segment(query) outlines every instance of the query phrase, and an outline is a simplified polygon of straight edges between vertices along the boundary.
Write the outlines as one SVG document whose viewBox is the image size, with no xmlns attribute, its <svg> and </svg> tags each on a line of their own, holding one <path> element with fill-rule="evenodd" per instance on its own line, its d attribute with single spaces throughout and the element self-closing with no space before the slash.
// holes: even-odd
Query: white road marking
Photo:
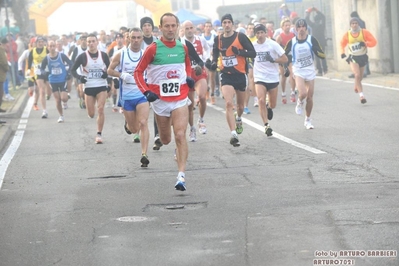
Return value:
<svg viewBox="0 0 399 266">
<path fill-rule="evenodd" d="M 325 154 L 326 152 L 306 145 L 298 142 L 282 135 L 278 133 L 275 131 L 273 131 L 273 137 L 278 139 L 286 143 L 299 148 L 310 152 L 316 154 Z M 264 126 L 258 124 L 248 119 L 242 117 L 242 122 L 260 131 L 264 134 Z M 212 105 L 208 103 L 207 106 L 211 107 L 216 110 L 221 112 L 226 113 L 224 109 L 214 105 Z"/>
<path fill-rule="evenodd" d="M 33 105 L 33 97 L 30 97 L 22 115 L 21 114 L 21 119 L 18 126 L 13 139 L 10 145 L 3 156 L 0 161 L 0 189 L 1 189 L 7 169 L 18 149 L 22 141 L 26 126 L 27 122 L 27 118 L 28 118 Z"/>
<path fill-rule="evenodd" d="M 378 85 L 374 84 L 366 83 L 362 81 L 362 85 L 370 86 L 371 87 L 387 89 L 388 90 L 399 91 L 399 88 L 383 86 L 382 85 Z M 355 82 L 353 81 L 347 80 L 343 80 L 336 78 L 320 77 L 316 77 L 317 79 L 321 79 L 334 81 L 339 82 L 349 83 L 353 84 Z"/>
</svg>

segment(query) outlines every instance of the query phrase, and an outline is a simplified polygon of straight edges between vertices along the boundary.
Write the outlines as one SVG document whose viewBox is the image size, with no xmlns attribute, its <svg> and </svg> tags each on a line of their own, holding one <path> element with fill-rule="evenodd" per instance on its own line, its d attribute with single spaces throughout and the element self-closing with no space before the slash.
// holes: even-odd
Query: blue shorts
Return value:
<svg viewBox="0 0 399 266">
<path fill-rule="evenodd" d="M 136 111 L 137 104 L 138 105 L 142 103 L 146 103 L 148 102 L 146 97 L 143 95 L 142 97 L 134 99 L 128 100 L 121 100 L 121 107 L 126 111 Z"/>
</svg>

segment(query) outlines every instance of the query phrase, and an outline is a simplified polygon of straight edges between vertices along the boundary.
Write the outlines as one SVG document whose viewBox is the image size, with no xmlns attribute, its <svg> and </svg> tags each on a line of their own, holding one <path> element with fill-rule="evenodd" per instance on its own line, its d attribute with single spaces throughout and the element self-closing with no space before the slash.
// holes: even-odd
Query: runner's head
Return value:
<svg viewBox="0 0 399 266">
<path fill-rule="evenodd" d="M 360 22 L 360 21 L 358 17 L 352 17 L 350 20 L 350 25 L 354 23 L 357 23 L 359 26 Z"/>
<path fill-rule="evenodd" d="M 256 37 L 260 42 L 264 42 L 266 38 L 266 37 L 267 30 L 264 24 L 259 24 L 261 23 L 257 24 L 254 28 L 254 33 Z"/>
<path fill-rule="evenodd" d="M 147 37 L 151 35 L 154 28 L 154 24 L 153 20 L 149 17 L 142 17 L 140 21 L 140 28 L 143 32 L 145 34 L 143 35 Z"/>
<path fill-rule="evenodd" d="M 56 43 L 54 41 L 50 40 L 48 43 L 48 47 L 50 54 L 54 54 L 56 51 Z"/>
<path fill-rule="evenodd" d="M 225 14 L 221 19 L 222 26 L 224 30 L 224 34 L 228 34 L 229 35 L 233 30 L 234 25 L 233 24 L 233 19 L 231 14 Z"/>
<path fill-rule="evenodd" d="M 129 33 L 130 49 L 135 52 L 139 52 L 141 49 L 141 45 L 143 41 L 143 33 L 141 29 L 137 27 L 135 27 L 130 29 Z"/>
<path fill-rule="evenodd" d="M 307 25 L 306 20 L 302 19 L 298 19 L 295 24 L 296 29 L 298 30 L 298 28 L 302 27 L 306 27 L 304 28 L 307 29 Z"/>
<path fill-rule="evenodd" d="M 87 42 L 88 48 L 91 53 L 94 53 L 98 51 L 97 47 L 98 43 L 98 39 L 96 34 L 92 33 L 87 36 Z"/>
<path fill-rule="evenodd" d="M 169 12 L 164 14 L 163 14 L 160 19 L 160 24 L 159 28 L 162 33 L 162 37 L 169 41 L 170 41 L 174 40 L 178 32 L 178 31 L 180 24 L 178 17 L 174 14 Z"/>
<path fill-rule="evenodd" d="M 258 24 L 254 27 L 254 31 L 255 35 L 256 35 L 258 31 L 263 31 L 265 34 L 267 31 L 267 29 L 266 29 L 265 25 L 258 23 L 260 24 Z"/>
<path fill-rule="evenodd" d="M 295 22 L 295 29 L 297 33 L 297 37 L 304 38 L 307 36 L 307 25 L 306 20 L 305 20 L 301 18 Z"/>
<path fill-rule="evenodd" d="M 194 38 L 195 33 L 194 29 L 195 31 L 194 25 L 191 21 L 187 20 L 188 21 L 183 22 L 182 27 L 184 31 L 184 35 L 187 39 L 192 40 L 190 39 Z"/>
<path fill-rule="evenodd" d="M 224 21 L 225 20 L 230 20 L 233 25 L 233 22 L 234 24 L 233 19 L 231 14 L 224 14 L 226 15 L 222 16 L 221 21 L 222 24 Z"/>
<path fill-rule="evenodd" d="M 44 42 L 45 44 L 44 38 L 42 36 L 38 36 L 36 39 L 36 47 L 39 48 L 43 48 L 44 46 Z"/>
<path fill-rule="evenodd" d="M 286 18 L 282 20 L 280 24 L 281 27 L 286 34 L 288 33 L 291 27 L 291 22 L 289 18 Z"/>
<path fill-rule="evenodd" d="M 360 21 L 358 17 L 353 17 L 350 19 L 350 23 L 351 31 L 354 32 L 359 32 L 361 28 L 360 27 Z"/>
</svg>

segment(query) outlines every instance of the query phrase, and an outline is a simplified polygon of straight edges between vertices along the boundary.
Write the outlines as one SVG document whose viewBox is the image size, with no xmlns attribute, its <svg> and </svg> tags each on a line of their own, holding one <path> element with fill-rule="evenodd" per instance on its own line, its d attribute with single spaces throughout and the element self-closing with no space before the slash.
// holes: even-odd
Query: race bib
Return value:
<svg viewBox="0 0 399 266">
<path fill-rule="evenodd" d="M 51 70 L 51 74 L 54 75 L 58 75 L 62 74 L 62 69 L 60 68 L 52 68 Z"/>
<path fill-rule="evenodd" d="M 355 43 L 350 45 L 350 50 L 354 53 L 358 52 L 362 49 L 364 48 L 361 46 L 360 47 L 360 42 Z"/>
<path fill-rule="evenodd" d="M 238 63 L 236 56 L 224 56 L 222 59 L 222 63 L 224 67 L 233 67 L 239 64 Z"/>
<path fill-rule="evenodd" d="M 41 75 L 41 68 L 40 70 L 41 66 L 40 64 L 34 66 L 34 71 L 35 75 Z"/>
<path fill-rule="evenodd" d="M 298 63 L 300 68 L 303 68 L 309 66 L 313 64 L 313 59 L 311 55 L 304 57 L 297 60 L 297 64 Z"/>
<path fill-rule="evenodd" d="M 87 77 L 89 79 L 101 79 L 102 74 L 103 76 L 103 71 L 100 69 L 90 69 Z"/>
<path fill-rule="evenodd" d="M 257 52 L 257 58 L 256 56 L 257 62 L 267 62 L 266 58 L 267 52 Z"/>
<path fill-rule="evenodd" d="M 161 80 L 159 86 L 160 84 L 160 95 L 164 97 L 179 96 L 180 94 L 180 80 L 178 79 L 170 79 L 166 80 Z"/>
</svg>

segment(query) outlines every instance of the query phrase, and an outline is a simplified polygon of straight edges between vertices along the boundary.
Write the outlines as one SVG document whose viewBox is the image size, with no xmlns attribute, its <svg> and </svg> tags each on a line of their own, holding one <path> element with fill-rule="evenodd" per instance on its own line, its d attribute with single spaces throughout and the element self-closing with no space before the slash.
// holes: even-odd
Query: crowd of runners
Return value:
<svg viewBox="0 0 399 266">
<path fill-rule="evenodd" d="M 41 112 L 41 118 L 46 119 L 50 117 L 47 108 L 50 99 L 54 99 L 57 111 L 58 123 L 63 123 L 69 106 L 68 101 L 71 97 L 79 97 L 79 108 L 85 109 L 90 118 L 96 118 L 96 128 L 93 135 L 95 144 L 102 144 L 106 112 L 106 107 L 124 116 L 123 127 L 126 133 L 132 136 L 132 141 L 141 144 L 141 167 L 149 167 L 148 149 L 150 141 L 150 128 L 154 130 L 153 150 L 159 150 L 174 139 L 178 175 L 175 190 L 186 191 L 185 171 L 188 154 L 188 141 L 197 142 L 197 134 L 204 135 L 213 130 L 207 127 L 207 106 L 223 100 L 226 113 L 227 128 L 230 133 L 228 141 L 234 147 L 240 147 L 239 135 L 244 131 L 242 116 L 251 113 L 249 102 L 258 109 L 266 137 L 273 136 L 273 130 L 270 123 L 280 93 L 282 104 L 292 104 L 294 114 L 304 115 L 304 127 L 309 130 L 314 128 L 311 118 L 316 75 L 324 75 L 327 71 L 324 50 L 326 40 L 319 40 L 311 34 L 309 19 L 282 15 L 276 30 L 273 22 L 263 18 L 251 21 L 247 24 L 235 23 L 232 14 L 225 14 L 221 19 L 195 26 L 191 21 L 180 21 L 173 13 L 164 13 L 157 27 L 149 16 L 141 18 L 139 27 L 120 27 L 119 31 L 90 33 L 80 32 L 72 35 L 52 36 L 34 36 L 29 41 L 29 46 L 18 58 L 18 75 L 28 80 L 28 92 L 34 99 L 33 109 Z M 367 64 L 367 47 L 374 47 L 377 42 L 370 32 L 360 27 L 361 21 L 355 17 L 348 20 L 348 30 L 342 38 L 340 54 L 350 65 L 355 78 L 355 92 L 359 94 L 361 104 L 366 102 L 361 83 L 364 69 Z M 322 13 L 313 8 L 306 11 L 317 13 L 319 22 L 323 23 Z M 154 125 L 147 125 L 150 113 L 154 114 Z M 2 40 L 2 46 L 7 45 L 7 40 Z M 195 119 L 194 112 L 197 108 L 198 114 Z M 318 24 L 313 24 L 313 32 Z"/>
</svg>

